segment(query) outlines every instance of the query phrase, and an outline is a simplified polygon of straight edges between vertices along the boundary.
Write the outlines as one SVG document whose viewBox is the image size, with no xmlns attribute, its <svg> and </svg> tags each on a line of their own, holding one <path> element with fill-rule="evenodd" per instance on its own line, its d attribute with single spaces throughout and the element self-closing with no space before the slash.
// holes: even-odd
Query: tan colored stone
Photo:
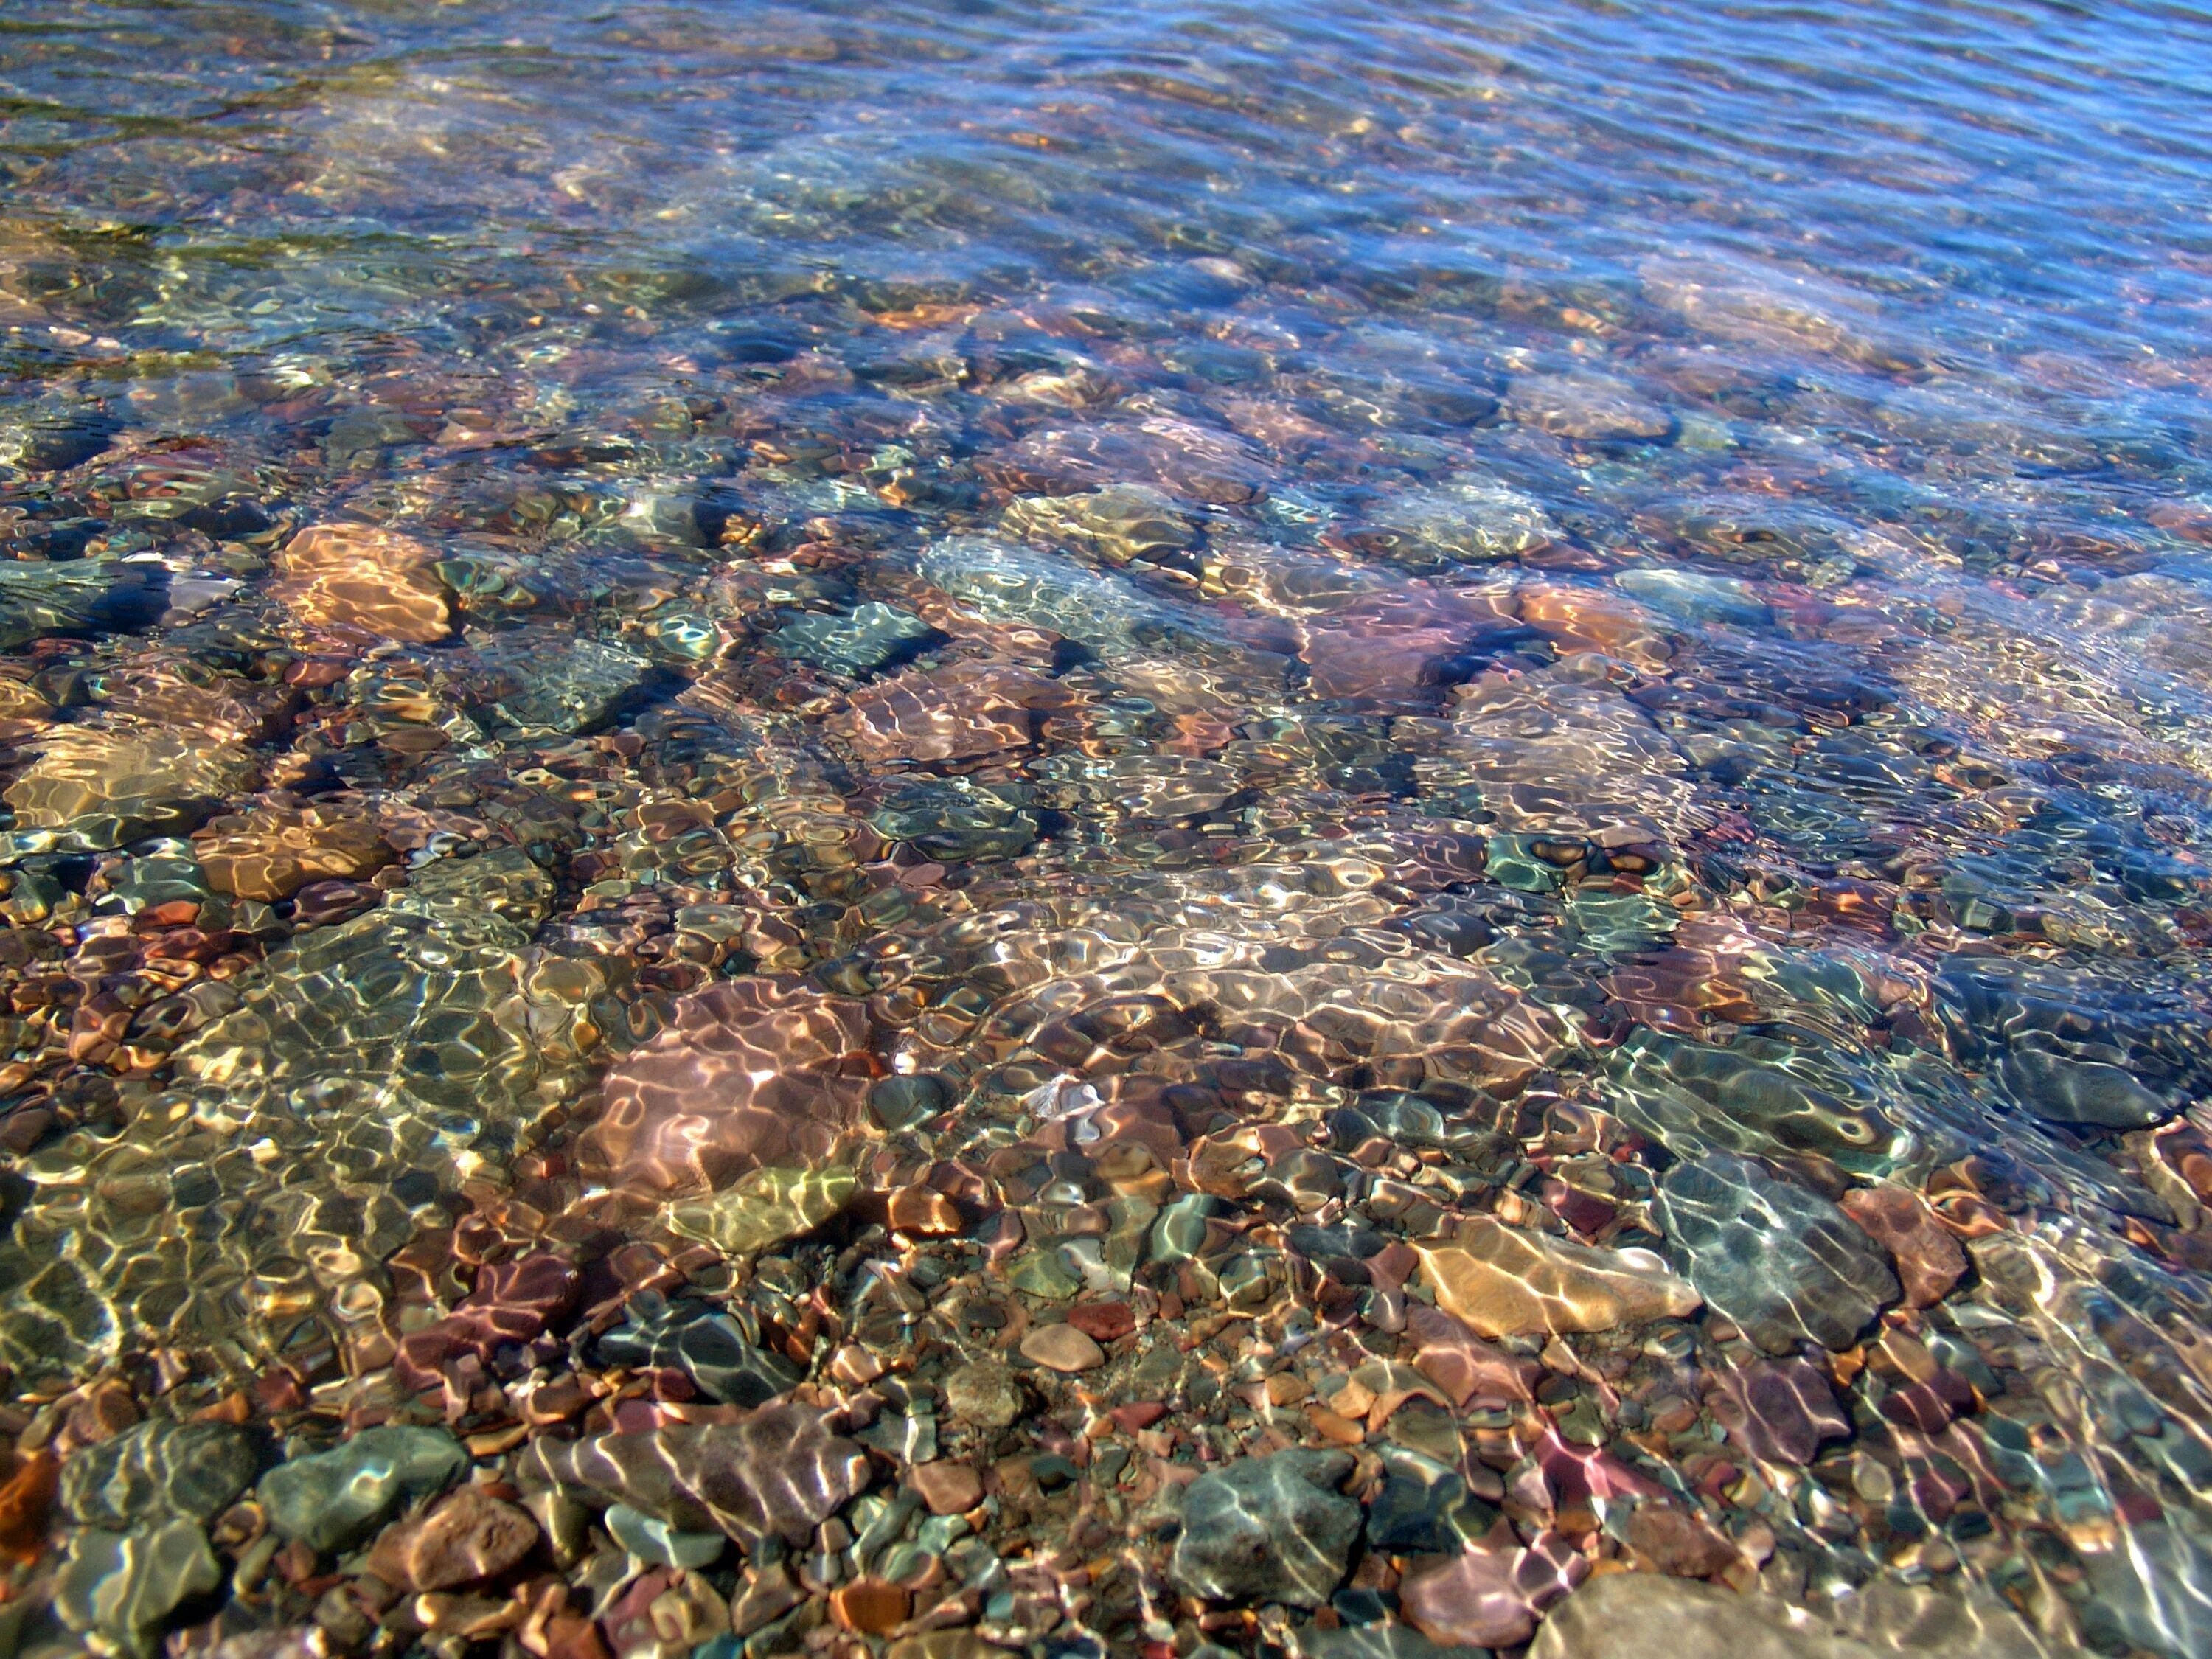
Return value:
<svg viewBox="0 0 2212 1659">
<path fill-rule="evenodd" d="M 396 854 L 381 841 L 374 821 L 363 811 L 330 806 L 264 806 L 247 814 L 218 817 L 193 836 L 194 853 L 210 886 L 239 897 L 265 902 L 289 898 L 309 882 L 322 879 L 359 879 L 392 862 Z"/>
<path fill-rule="evenodd" d="M 1104 1364 L 1107 1357 L 1097 1341 L 1073 1326 L 1063 1322 L 1037 1327 L 1023 1338 L 1019 1348 L 1024 1356 L 1048 1370 L 1071 1374 L 1094 1369 Z"/>
<path fill-rule="evenodd" d="M 1464 1221 L 1449 1243 L 1419 1247 L 1427 1279 L 1436 1292 L 1437 1304 L 1482 1337 L 1606 1330 L 1628 1322 L 1687 1315 L 1701 1304 L 1698 1293 L 1649 1252 L 1604 1250 L 1505 1225 L 1486 1216 Z"/>
<path fill-rule="evenodd" d="M 340 523 L 309 526 L 299 532 L 280 554 L 271 592 L 301 621 L 319 627 L 356 629 L 390 639 L 424 644 L 442 640 L 452 631 L 447 592 L 433 572 L 437 550 L 415 537 L 378 526 Z"/>
</svg>

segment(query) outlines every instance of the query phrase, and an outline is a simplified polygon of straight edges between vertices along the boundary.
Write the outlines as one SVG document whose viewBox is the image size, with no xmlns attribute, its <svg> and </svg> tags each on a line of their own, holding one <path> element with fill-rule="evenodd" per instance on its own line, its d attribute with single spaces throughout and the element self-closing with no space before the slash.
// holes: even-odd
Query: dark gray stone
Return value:
<svg viewBox="0 0 2212 1659">
<path fill-rule="evenodd" d="M 1184 1497 L 1181 1534 L 1170 1562 L 1170 1577 L 1188 1593 L 1218 1601 L 1273 1601 L 1308 1608 L 1321 1607 L 1346 1573 L 1349 1553 L 1363 1524 L 1359 1507 L 1334 1490 L 1354 1466 L 1349 1453 L 1301 1449 L 1241 1461 L 1193 1481 Z"/>
<path fill-rule="evenodd" d="M 61 1473 L 60 1492 L 64 1510 L 81 1524 L 128 1532 L 174 1517 L 205 1523 L 223 1510 L 253 1482 L 262 1466 L 261 1443 L 246 1429 L 228 1423 L 182 1423 L 156 1418 L 72 1455 Z"/>
<path fill-rule="evenodd" d="M 1901 1290 L 1885 1253 L 1833 1204 L 1746 1159 L 1714 1153 L 1671 1170 L 1659 1184 L 1654 1214 L 1666 1233 L 1668 1257 L 1714 1309 L 1737 1324 L 1748 1339 L 1770 1353 L 1784 1354 L 1805 1340 L 1837 1351 L 1849 1347 L 1881 1309 L 1899 1298 Z"/>
<path fill-rule="evenodd" d="M 665 1303 L 647 1294 L 633 1299 L 630 1322 L 599 1337 L 596 1352 L 601 1363 L 637 1369 L 673 1370 L 686 1375 L 705 1396 L 716 1401 L 748 1407 L 759 1406 L 796 1386 L 804 1374 L 793 1362 L 759 1347 L 733 1316 L 694 1299 Z"/>
</svg>

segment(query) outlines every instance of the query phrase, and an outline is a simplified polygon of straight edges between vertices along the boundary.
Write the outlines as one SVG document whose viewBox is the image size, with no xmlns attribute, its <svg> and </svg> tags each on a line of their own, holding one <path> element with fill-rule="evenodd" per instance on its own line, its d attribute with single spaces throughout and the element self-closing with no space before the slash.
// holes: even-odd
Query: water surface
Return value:
<svg viewBox="0 0 2212 1659">
<path fill-rule="evenodd" d="M 29 1653 L 748 1652 L 1423 1655 L 1435 1644 L 1579 1656 L 1790 1619 L 1875 1652 L 2196 1654 L 2212 1645 L 2212 998 L 2211 14 L 2165 5 L 1102 5 L 23 4 L 0 15 L 0 1039 L 3 1536 Z"/>
</svg>

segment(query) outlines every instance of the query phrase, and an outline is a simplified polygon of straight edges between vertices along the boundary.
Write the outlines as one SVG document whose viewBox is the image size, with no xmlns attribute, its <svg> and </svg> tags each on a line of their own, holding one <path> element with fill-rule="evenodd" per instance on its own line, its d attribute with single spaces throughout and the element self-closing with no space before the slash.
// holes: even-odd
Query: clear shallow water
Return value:
<svg viewBox="0 0 2212 1659">
<path fill-rule="evenodd" d="M 1796 1615 L 1806 1651 L 2199 1652 L 2209 1641 L 2208 824 L 2207 144 L 2212 19 L 2185 8 L 881 9 L 26 5 L 0 22 L 0 718 L 5 800 L 7 1528 L 26 1650 L 715 1650 L 1425 1652 L 1421 1642 L 1590 1655 Z M 318 1484 L 372 1466 L 357 1516 Z"/>
</svg>

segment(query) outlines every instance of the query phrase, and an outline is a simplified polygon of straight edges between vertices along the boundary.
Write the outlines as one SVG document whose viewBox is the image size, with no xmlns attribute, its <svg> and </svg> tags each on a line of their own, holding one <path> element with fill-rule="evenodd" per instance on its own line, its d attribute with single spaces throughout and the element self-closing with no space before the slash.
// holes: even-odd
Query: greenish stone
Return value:
<svg viewBox="0 0 2212 1659">
<path fill-rule="evenodd" d="M 272 1528 L 281 1537 L 300 1540 L 321 1552 L 335 1551 L 362 1538 L 406 1497 L 440 1491 L 465 1473 L 470 1461 L 465 1449 L 447 1431 L 425 1427 L 386 1425 L 368 1429 L 331 1451 L 295 1459 L 271 1470 L 260 1480 L 259 1496 Z"/>
<path fill-rule="evenodd" d="M 1007 1271 L 1008 1282 L 1017 1289 L 1036 1297 L 1052 1301 L 1071 1301 L 1082 1289 L 1082 1281 L 1065 1266 L 1056 1251 L 1030 1249 L 1016 1257 Z"/>
<path fill-rule="evenodd" d="M 222 1581 L 222 1569 L 199 1524 L 174 1519 L 158 1526 L 123 1533 L 88 1528 L 76 1534 L 52 1589 L 54 1612 L 69 1629 L 93 1638 L 94 1647 L 135 1656 L 150 1655 L 157 1645 L 161 1623 L 175 1607 L 191 1597 L 212 1590 Z"/>
<path fill-rule="evenodd" d="M 722 1534 L 679 1531 L 660 1520 L 618 1502 L 609 1506 L 602 1516 L 611 1538 L 629 1554 L 653 1565 L 696 1571 L 711 1565 L 724 1554 L 728 1540 Z"/>
<path fill-rule="evenodd" d="M 706 1199 L 671 1204 L 663 1213 L 672 1231 L 711 1244 L 730 1256 L 751 1255 L 814 1230 L 843 1210 L 859 1190 L 858 1176 L 848 1169 L 834 1165 L 817 1169 L 769 1168 L 750 1171 L 730 1187 Z"/>
</svg>

